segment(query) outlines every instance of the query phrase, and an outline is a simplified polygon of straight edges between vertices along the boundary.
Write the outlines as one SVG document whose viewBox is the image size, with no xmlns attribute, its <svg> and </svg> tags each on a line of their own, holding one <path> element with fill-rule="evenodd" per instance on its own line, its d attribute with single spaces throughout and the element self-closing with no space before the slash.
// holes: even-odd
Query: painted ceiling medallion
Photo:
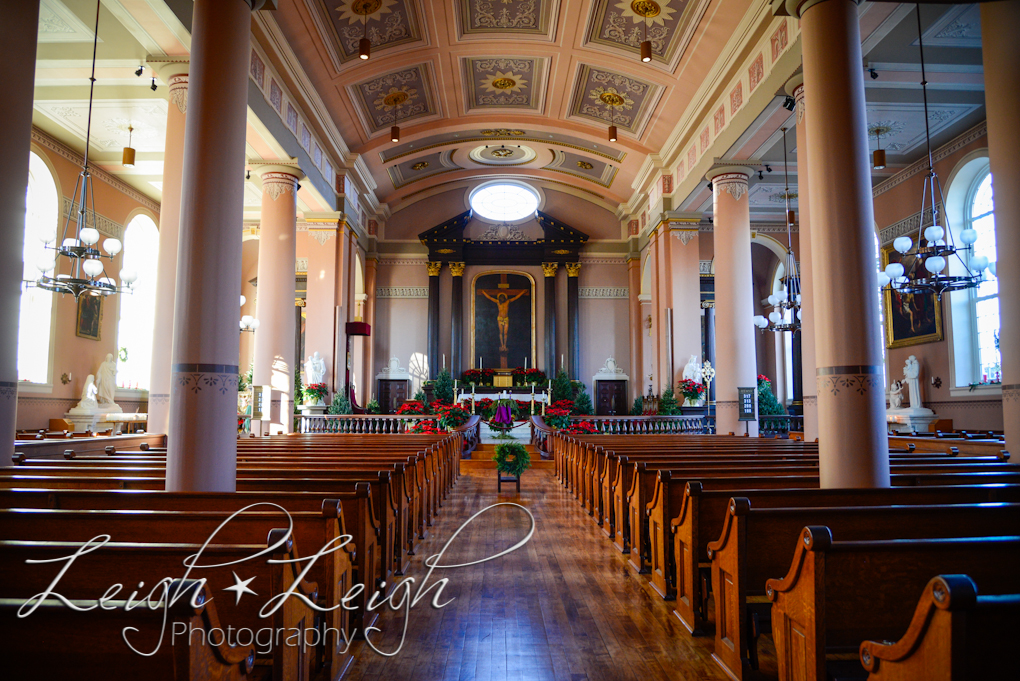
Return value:
<svg viewBox="0 0 1020 681">
<path fill-rule="evenodd" d="M 577 161 L 576 165 L 583 170 L 592 170 L 594 166 L 590 163 L 586 161 Z"/>
<path fill-rule="evenodd" d="M 594 122 L 601 126 L 605 124 L 614 124 L 620 128 L 641 137 L 664 87 L 625 74 L 605 70 L 600 67 L 580 64 L 574 86 L 569 117 Z"/>
<path fill-rule="evenodd" d="M 432 119 L 439 115 L 438 105 L 434 99 L 434 76 L 430 63 L 423 63 L 374 77 L 358 83 L 346 86 L 346 90 L 356 107 L 359 118 L 369 135 L 373 135 L 394 124 L 398 111 L 401 124 L 412 119 Z"/>
<path fill-rule="evenodd" d="M 470 112 L 504 109 L 540 111 L 544 104 L 546 79 L 549 68 L 549 59 L 541 57 L 480 56 L 461 58 L 466 110 Z"/>
<path fill-rule="evenodd" d="M 508 158 L 513 156 L 514 154 L 513 150 L 504 148 L 499 148 L 501 149 L 496 149 L 490 152 L 493 157 L 500 158 Z"/>
<path fill-rule="evenodd" d="M 457 0 L 458 10 L 458 38 L 463 39 L 481 39 L 496 33 L 513 34 L 517 36 L 538 39 L 551 39 L 555 28 L 555 22 L 550 20 L 559 4 L 556 0 Z"/>
<path fill-rule="evenodd" d="M 510 72 L 505 73 L 498 71 L 487 76 L 480 81 L 483 88 L 488 92 L 499 92 L 503 91 L 518 92 L 527 87 L 527 82 L 521 75 Z"/>
<path fill-rule="evenodd" d="M 594 0 L 585 37 L 585 44 L 603 51 L 633 55 L 639 53 L 641 43 L 646 40 L 651 43 L 651 59 L 667 66 L 671 71 L 675 69 L 694 32 L 710 0 Z"/>
<path fill-rule="evenodd" d="M 429 162 L 425 161 L 414 163 L 410 168 L 415 171 L 420 171 L 425 169 L 429 167 Z"/>
<path fill-rule="evenodd" d="M 469 158 L 480 165 L 495 166 L 519 166 L 533 161 L 537 156 L 537 152 L 529 146 L 512 144 L 488 145 L 479 146 L 469 151 Z"/>
<path fill-rule="evenodd" d="M 406 102 L 417 98 L 417 92 L 413 88 L 405 91 L 397 88 L 390 88 L 389 92 L 378 97 L 374 103 L 377 109 L 382 108 L 391 108 L 401 106 Z"/>
<path fill-rule="evenodd" d="M 416 7 L 415 0 L 305 0 L 311 10 L 311 14 L 337 70 L 346 62 L 359 59 L 359 42 L 364 36 L 369 39 L 373 52 L 401 45 L 424 42 Z"/>
</svg>

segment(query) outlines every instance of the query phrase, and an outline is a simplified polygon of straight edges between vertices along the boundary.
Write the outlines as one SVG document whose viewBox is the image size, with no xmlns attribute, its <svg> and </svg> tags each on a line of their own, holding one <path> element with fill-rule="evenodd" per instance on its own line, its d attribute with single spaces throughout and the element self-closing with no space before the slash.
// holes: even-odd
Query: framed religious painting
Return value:
<svg viewBox="0 0 1020 681">
<path fill-rule="evenodd" d="M 933 342 L 943 340 L 942 306 L 934 294 L 905 294 L 893 291 L 884 290 L 882 294 L 887 348 L 896 348 Z M 882 267 L 901 261 L 902 255 L 889 245 L 882 248 Z"/>
<path fill-rule="evenodd" d="M 534 365 L 535 351 L 535 306 L 534 281 L 529 274 L 520 272 L 496 270 L 482 273 L 476 276 L 472 283 L 471 320 L 471 339 L 472 367 L 499 370 Z"/>
<path fill-rule="evenodd" d="M 102 312 L 103 296 L 83 295 L 78 299 L 77 312 L 76 336 L 98 341 L 100 337 L 102 318 Z"/>
</svg>

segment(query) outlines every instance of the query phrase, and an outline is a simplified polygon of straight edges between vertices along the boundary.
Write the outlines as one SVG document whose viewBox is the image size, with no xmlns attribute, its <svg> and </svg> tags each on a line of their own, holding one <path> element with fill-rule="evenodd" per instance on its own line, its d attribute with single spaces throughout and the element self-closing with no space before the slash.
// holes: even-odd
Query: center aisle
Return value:
<svg viewBox="0 0 1020 681">
<path fill-rule="evenodd" d="M 482 564 L 433 572 L 429 585 L 446 576 L 450 580 L 439 601 L 455 600 L 439 610 L 431 607 L 433 589 L 410 612 L 405 643 L 396 657 L 383 657 L 359 640 L 352 648 L 356 658 L 346 678 L 356 680 L 512 680 L 541 681 L 547 679 L 583 680 L 726 679 L 712 658 L 712 637 L 692 638 L 672 614 L 672 602 L 665 602 L 647 586 L 647 581 L 629 568 L 620 554 L 548 470 L 530 470 L 523 476 L 521 495 L 496 492 L 495 470 L 465 469 L 405 575 L 416 580 L 415 589 L 425 575 L 424 558 L 439 552 L 456 530 L 476 512 L 499 502 L 515 502 L 527 508 L 535 518 L 535 536 L 517 551 Z M 504 551 L 526 537 L 530 522 L 526 512 L 512 506 L 497 506 L 478 517 L 461 532 L 443 556 L 441 565 L 471 562 Z M 398 647 L 405 616 L 385 607 L 371 640 L 380 651 L 390 653 Z"/>
</svg>

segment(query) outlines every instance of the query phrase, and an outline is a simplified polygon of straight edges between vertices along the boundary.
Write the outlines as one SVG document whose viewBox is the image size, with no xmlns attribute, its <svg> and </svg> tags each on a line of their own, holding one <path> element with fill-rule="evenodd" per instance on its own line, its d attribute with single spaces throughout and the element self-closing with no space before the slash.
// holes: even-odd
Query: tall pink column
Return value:
<svg viewBox="0 0 1020 681">
<path fill-rule="evenodd" d="M 331 392 L 338 390 L 343 386 L 334 382 L 334 369 L 339 361 L 335 354 L 337 346 L 337 317 L 340 303 L 337 295 L 339 278 L 343 270 L 340 255 L 343 249 L 342 238 L 344 229 L 343 214 L 338 212 L 316 213 L 305 212 L 304 219 L 309 225 L 309 234 L 314 238 L 309 241 L 309 258 L 306 305 L 305 310 L 305 345 L 308 355 L 318 351 L 326 363 L 326 382 Z M 342 374 L 339 379 L 342 383 Z"/>
<path fill-rule="evenodd" d="M 667 232 L 670 249 L 670 276 L 673 323 L 673 370 L 672 383 L 674 388 L 681 378 L 684 367 L 692 355 L 702 362 L 699 254 L 698 224 L 681 224 L 680 228 L 674 228 Z M 682 403 L 683 398 L 678 393 L 677 400 Z"/>
<path fill-rule="evenodd" d="M 807 131 L 808 127 L 803 76 L 799 75 L 791 79 L 786 86 L 787 91 L 796 101 L 797 109 L 796 138 L 797 148 L 801 150 L 797 164 L 800 275 L 802 302 L 801 307 L 801 356 L 803 383 L 804 436 L 806 441 L 813 441 L 819 437 L 818 426 L 814 318 L 813 261 L 811 254 L 810 191 Z"/>
<path fill-rule="evenodd" d="M 801 157 L 806 157 L 810 176 L 810 208 L 812 276 L 820 453 L 821 487 L 882 487 L 890 485 L 879 315 L 874 247 L 874 224 L 860 34 L 856 3 L 851 0 L 824 0 L 820 2 L 788 0 L 787 7 L 792 15 L 801 17 L 805 91 L 811 95 L 811 119 Z"/>
<path fill-rule="evenodd" d="M 672 339 L 675 332 L 675 322 L 671 322 L 670 316 L 673 304 L 672 278 L 671 273 L 672 246 L 668 222 L 663 222 L 656 228 L 657 240 L 657 259 L 656 263 L 658 275 L 657 282 L 658 299 L 657 303 L 659 356 L 657 379 L 660 383 L 660 393 L 673 385 L 672 375 L 675 370 L 676 359 L 673 355 Z"/>
<path fill-rule="evenodd" d="M 270 431 L 288 433 L 293 431 L 295 348 L 295 285 L 297 185 L 302 172 L 295 166 L 268 164 L 256 166 L 256 171 L 262 181 L 256 317 L 261 324 L 255 333 L 253 384 L 271 387 Z"/>
<path fill-rule="evenodd" d="M 168 433 L 171 386 L 171 372 L 181 209 L 181 198 L 189 72 L 189 63 L 168 61 L 157 65 L 157 72 L 170 91 L 165 140 L 162 193 L 159 228 L 159 249 L 157 262 L 155 312 L 148 406 L 148 432 Z"/>
<path fill-rule="evenodd" d="M 365 282 L 364 321 L 374 328 L 375 324 L 375 302 L 377 270 L 377 257 L 365 257 Z M 372 337 L 363 339 L 363 377 L 361 382 L 364 387 L 364 401 L 360 403 L 365 406 L 374 395 L 374 345 Z M 455 369 L 454 378 L 460 378 Z"/>
<path fill-rule="evenodd" d="M 648 265 L 651 269 L 650 278 L 651 294 L 650 309 L 652 314 L 651 367 L 650 382 L 655 393 L 659 394 L 663 388 L 661 378 L 664 361 L 665 333 L 662 311 L 666 304 L 663 298 L 664 290 L 661 284 L 660 262 L 661 256 L 660 234 L 658 228 L 653 228 L 649 234 L 648 256 Z"/>
<path fill-rule="evenodd" d="M 235 491 L 236 466 L 238 358 L 238 308 L 241 279 L 241 235 L 249 58 L 252 5 L 246 0 L 194 0 L 188 118 L 186 125 L 182 190 L 166 488 L 170 491 Z"/>
<path fill-rule="evenodd" d="M 641 315 L 641 303 L 639 298 L 641 287 L 641 256 L 628 256 L 627 263 L 629 292 L 630 348 L 631 359 L 630 366 L 630 390 L 632 398 L 641 396 L 643 392 L 644 369 L 643 360 L 643 325 Z"/>
<path fill-rule="evenodd" d="M 1020 53 L 1016 42 L 1020 32 L 1020 0 L 1006 1 L 981 4 L 981 21 L 990 168 L 993 178 L 996 246 L 1000 265 L 997 269 L 999 287 L 1000 343 L 1004 427 L 1007 448 L 1020 449 L 1020 271 L 1015 266 L 1016 255 L 1020 252 L 1020 141 L 1017 136 L 1020 125 L 1020 101 L 1016 85 L 1020 72 Z"/>
<path fill-rule="evenodd" d="M 12 466 L 16 428 L 18 385 L 17 361 L 20 300 L 24 265 L 22 261 L 26 213 L 26 195 L 28 182 L 39 8 L 39 1 L 8 3 L 0 27 L 0 38 L 5 49 L 5 59 L 1 68 L 4 87 L 4 102 L 0 109 L 0 156 L 3 176 L 0 185 L 0 230 L 4 245 L 0 257 L 0 466 Z"/>
<path fill-rule="evenodd" d="M 753 294 L 749 203 L 747 192 L 751 168 L 736 166 L 724 166 L 712 169 L 706 177 L 713 183 L 714 260 L 715 265 L 716 365 L 715 389 L 716 393 L 716 431 L 721 434 L 746 432 L 757 437 L 757 422 L 738 422 L 738 387 L 755 387 L 757 374 L 753 318 Z"/>
</svg>

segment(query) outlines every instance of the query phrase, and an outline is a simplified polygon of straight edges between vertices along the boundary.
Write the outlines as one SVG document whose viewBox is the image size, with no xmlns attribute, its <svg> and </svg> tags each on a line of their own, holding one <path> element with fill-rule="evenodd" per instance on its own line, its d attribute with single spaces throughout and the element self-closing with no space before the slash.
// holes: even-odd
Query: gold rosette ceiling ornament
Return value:
<svg viewBox="0 0 1020 681">
<path fill-rule="evenodd" d="M 400 133 L 399 122 L 400 110 L 403 103 L 408 101 L 409 97 L 408 93 L 402 90 L 398 90 L 389 93 L 383 99 L 383 105 L 389 107 L 394 113 L 393 119 L 394 123 L 391 127 L 391 142 L 396 143 L 400 142 Z"/>
<path fill-rule="evenodd" d="M 618 137 L 617 130 L 615 123 L 615 110 L 626 103 L 625 97 L 611 89 L 600 94 L 599 99 L 610 109 L 611 115 L 611 124 L 608 130 L 608 141 L 612 142 L 616 142 Z"/>
</svg>

